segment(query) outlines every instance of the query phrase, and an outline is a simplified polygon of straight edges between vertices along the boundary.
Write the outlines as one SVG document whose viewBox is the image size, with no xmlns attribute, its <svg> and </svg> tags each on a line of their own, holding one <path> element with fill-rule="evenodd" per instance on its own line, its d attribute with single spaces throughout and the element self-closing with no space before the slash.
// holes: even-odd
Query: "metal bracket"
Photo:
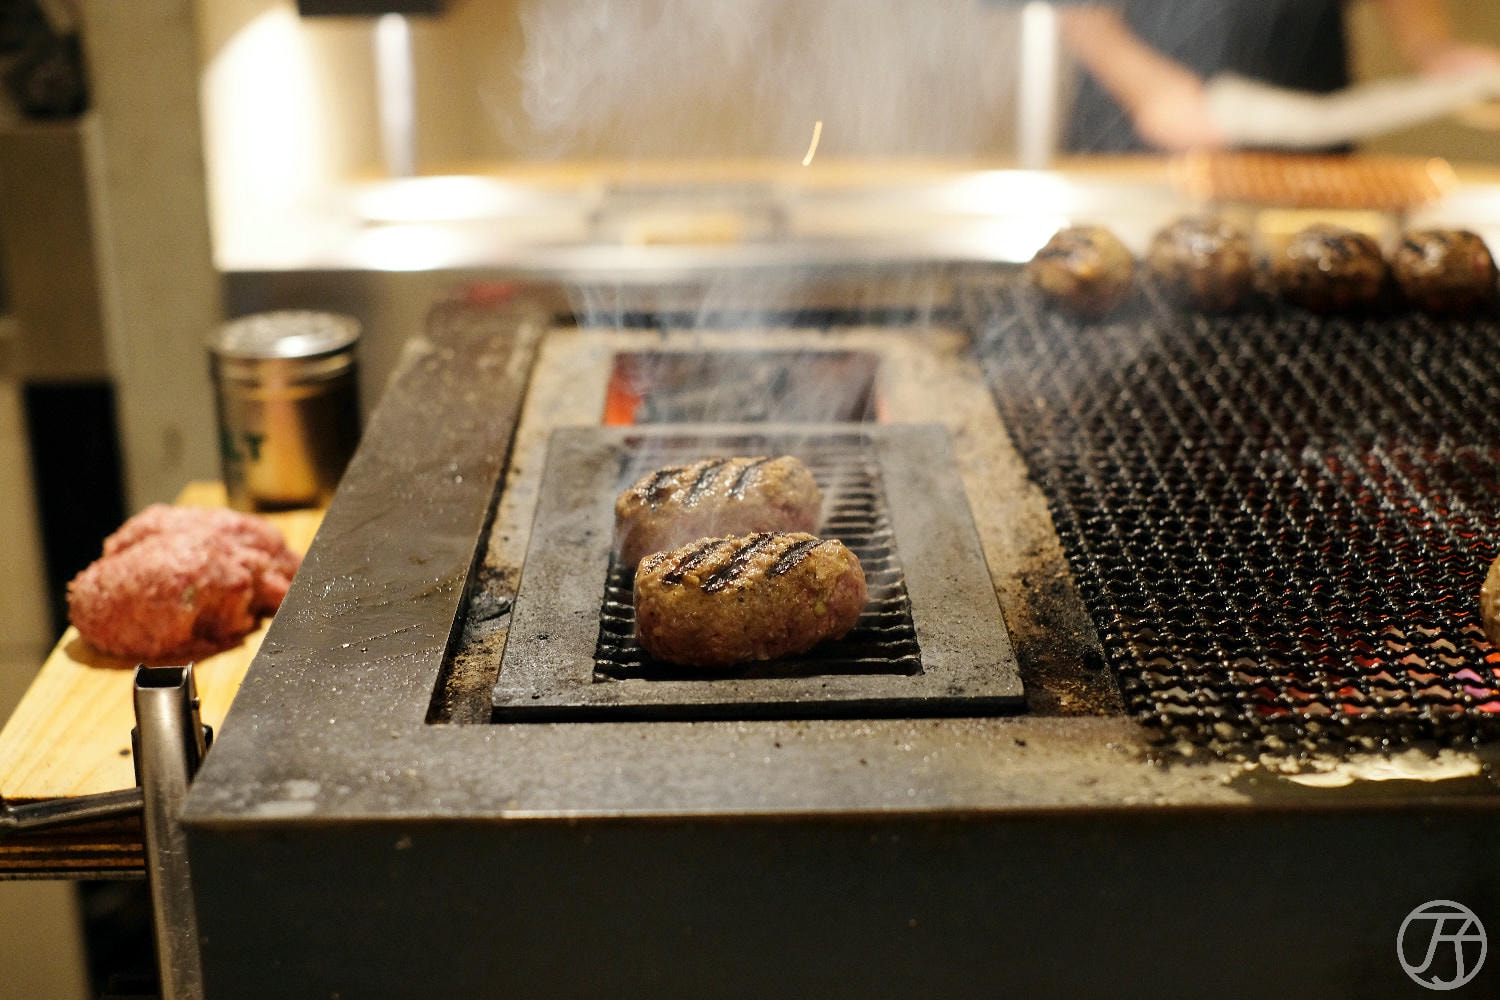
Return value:
<svg viewBox="0 0 1500 1000">
<path fill-rule="evenodd" d="M 49 799 L 14 806 L 0 798 L 0 838 L 46 829 L 100 820 L 114 819 L 140 812 L 143 806 L 144 796 L 139 787 L 81 796 Z"/>
<path fill-rule="evenodd" d="M 203 987 L 196 914 L 184 832 L 177 820 L 189 786 L 207 750 L 212 734 L 201 724 L 200 705 L 191 666 L 183 667 L 136 667 L 133 699 L 137 724 L 132 736 L 138 782 L 144 794 L 143 823 L 147 876 L 151 896 L 159 981 L 163 1000 L 203 997 Z"/>
<path fill-rule="evenodd" d="M 191 665 L 182 667 L 136 667 L 133 698 L 136 721 L 132 739 L 138 787 L 85 796 L 51 799 L 13 807 L 0 799 L 0 837 L 42 829 L 129 816 L 142 814 L 147 879 L 151 895 L 159 980 L 162 1000 L 190 1000 L 203 996 L 197 925 L 184 833 L 177 822 L 184 797 L 212 739 L 211 729 L 203 724 Z"/>
</svg>

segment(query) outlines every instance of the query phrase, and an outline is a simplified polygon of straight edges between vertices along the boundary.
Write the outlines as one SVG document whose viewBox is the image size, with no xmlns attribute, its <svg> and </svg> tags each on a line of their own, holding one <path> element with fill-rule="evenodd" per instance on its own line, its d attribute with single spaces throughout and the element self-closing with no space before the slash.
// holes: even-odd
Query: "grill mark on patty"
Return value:
<svg viewBox="0 0 1500 1000">
<path fill-rule="evenodd" d="M 688 572 L 705 562 L 718 546 L 722 539 L 704 539 L 696 546 L 682 555 L 674 566 L 661 576 L 662 584 L 677 585 L 682 583 Z"/>
<path fill-rule="evenodd" d="M 798 542 L 786 550 L 768 570 L 768 575 L 773 577 L 785 574 L 802 562 L 811 551 L 822 544 L 825 540 L 818 538 L 810 538 Z"/>
<path fill-rule="evenodd" d="M 1055 239 L 1042 247 L 1035 255 L 1041 259 L 1065 261 L 1069 263 L 1081 263 L 1087 255 L 1097 251 L 1097 243 L 1092 234 L 1079 230 L 1067 230 L 1057 234 Z"/>
<path fill-rule="evenodd" d="M 743 498 L 752 477 L 752 473 L 760 466 L 768 462 L 770 458 L 762 456 L 748 461 L 730 485 L 727 493 L 731 498 L 738 499 Z"/>
<path fill-rule="evenodd" d="M 736 539 L 705 539 L 681 555 L 673 566 L 660 576 L 662 585 L 681 585 L 691 571 L 719 557 L 727 560 L 702 579 L 701 588 L 705 593 L 717 593 L 744 579 L 759 554 L 780 544 L 789 536 L 783 532 L 762 532 Z M 824 539 L 810 538 L 796 541 L 779 554 L 765 573 L 769 577 L 784 575 L 802 562 L 810 552 L 824 543 Z"/>
<path fill-rule="evenodd" d="M 1337 261 L 1345 262 L 1353 259 L 1358 255 L 1359 245 L 1353 237 L 1339 234 L 1322 238 L 1321 246 L 1330 258 Z"/>
<path fill-rule="evenodd" d="M 1043 247 L 1034 255 L 1039 259 L 1069 261 L 1080 248 L 1059 243 Z"/>
<path fill-rule="evenodd" d="M 715 593 L 728 587 L 746 576 L 750 563 L 759 552 L 776 544 L 782 536 L 777 533 L 763 532 L 740 539 L 738 547 L 732 553 L 726 563 L 708 575 L 703 581 L 702 588 L 705 593 Z"/>
<path fill-rule="evenodd" d="M 1336 266 L 1358 261 L 1370 256 L 1370 244 L 1360 233 L 1339 231 L 1320 231 L 1315 233 L 1306 249 L 1308 257 L 1321 261 L 1325 261 Z"/>
<path fill-rule="evenodd" d="M 698 475 L 685 496 L 684 503 L 691 504 L 710 490 L 720 470 L 730 463 L 728 459 L 711 459 L 702 463 Z"/>
<path fill-rule="evenodd" d="M 642 491 L 649 505 L 654 509 L 664 500 L 670 496 L 675 486 L 674 479 L 679 475 L 687 470 L 688 466 L 671 466 L 660 469 L 652 475 Z"/>
</svg>

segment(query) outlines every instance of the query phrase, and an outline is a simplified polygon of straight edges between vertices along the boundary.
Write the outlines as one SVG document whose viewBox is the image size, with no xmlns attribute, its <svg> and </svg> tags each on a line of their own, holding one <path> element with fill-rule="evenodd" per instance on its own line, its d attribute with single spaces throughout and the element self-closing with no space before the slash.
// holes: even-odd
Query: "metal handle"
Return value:
<svg viewBox="0 0 1500 1000">
<path fill-rule="evenodd" d="M 144 800 L 144 793 L 138 787 L 82 796 L 49 799 L 13 806 L 0 797 L 0 840 L 10 835 L 80 823 L 118 818 L 141 812 Z"/>
<path fill-rule="evenodd" d="M 203 997 L 203 988 L 196 915 L 186 849 L 186 837 L 177 820 L 190 783 L 208 747 L 209 734 L 201 724 L 198 699 L 191 667 L 139 667 L 135 675 L 134 702 L 137 725 L 132 735 L 138 780 L 144 793 L 143 828 L 148 883 L 150 887 L 159 977 L 163 1000 Z"/>
<path fill-rule="evenodd" d="M 204 996 L 196 919 L 185 837 L 177 820 L 190 783 L 211 741 L 212 731 L 202 724 L 192 667 L 139 667 L 134 676 L 134 707 L 136 722 L 132 737 L 138 787 L 84 796 L 44 800 L 13 807 L 0 798 L 0 837 L 83 822 L 117 818 L 139 812 L 142 816 L 147 878 L 151 895 L 159 979 L 163 1000 L 192 1000 Z"/>
</svg>

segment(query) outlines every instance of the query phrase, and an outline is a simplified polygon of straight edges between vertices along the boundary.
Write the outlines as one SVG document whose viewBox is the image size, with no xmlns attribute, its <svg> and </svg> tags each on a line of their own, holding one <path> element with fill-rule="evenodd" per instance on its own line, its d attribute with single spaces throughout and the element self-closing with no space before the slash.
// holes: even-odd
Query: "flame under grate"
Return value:
<svg viewBox="0 0 1500 1000">
<path fill-rule="evenodd" d="M 1493 320 L 1437 321 L 1414 313 L 1356 319 L 1264 310 L 1220 318 L 1178 312 L 1148 294 L 1111 322 L 1081 326 L 1040 308 L 1024 288 L 1004 282 L 971 302 L 981 356 L 998 405 L 1036 481 L 1046 494 L 1057 529 L 1132 714 L 1174 738 L 1239 746 L 1489 738 L 1500 735 L 1500 654 L 1492 653 L 1480 624 L 1476 597 L 1500 535 L 1500 327 Z"/>
<path fill-rule="evenodd" d="M 821 645 L 816 655 L 703 671 L 657 664 L 644 653 L 634 636 L 633 569 L 611 561 L 601 615 L 600 633 L 595 658 L 595 681 L 749 677 L 794 677 L 836 674 L 921 674 L 921 659 L 877 467 L 857 438 L 836 437 L 808 445 L 800 456 L 826 496 L 820 535 L 841 540 L 860 560 L 867 579 L 870 598 L 854 630 L 842 639 Z M 676 455 L 657 453 L 660 462 L 693 461 L 702 457 L 701 447 Z"/>
</svg>

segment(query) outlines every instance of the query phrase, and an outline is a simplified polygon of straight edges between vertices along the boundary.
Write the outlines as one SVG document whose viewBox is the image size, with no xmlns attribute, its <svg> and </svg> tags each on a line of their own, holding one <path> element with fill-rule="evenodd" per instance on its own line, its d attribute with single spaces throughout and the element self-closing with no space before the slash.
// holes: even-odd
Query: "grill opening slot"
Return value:
<svg viewBox="0 0 1500 1000">
<path fill-rule="evenodd" d="M 834 351 L 717 350 L 698 352 L 641 352 L 616 354 L 610 373 L 604 422 L 608 426 L 651 424 L 777 422 L 827 424 L 872 422 L 878 417 L 875 385 L 880 357 L 868 351 Z"/>
</svg>

